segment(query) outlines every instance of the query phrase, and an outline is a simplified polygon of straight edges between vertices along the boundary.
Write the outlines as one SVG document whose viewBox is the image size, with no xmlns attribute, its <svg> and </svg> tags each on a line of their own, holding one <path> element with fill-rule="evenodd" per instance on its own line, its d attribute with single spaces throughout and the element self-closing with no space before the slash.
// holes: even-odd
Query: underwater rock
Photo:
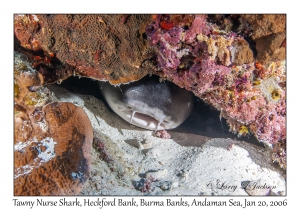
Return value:
<svg viewBox="0 0 300 210">
<path fill-rule="evenodd" d="M 241 15 L 157 15 L 34 15 L 15 16 L 15 36 L 16 48 L 23 52 L 22 47 L 33 51 L 27 52 L 28 59 L 34 61 L 36 69 L 42 74 L 46 83 L 59 82 L 71 75 L 78 75 L 108 81 L 113 84 L 126 83 L 137 80 L 148 74 L 158 74 L 162 80 L 167 80 L 194 93 L 198 97 L 220 111 L 220 116 L 226 119 L 231 131 L 239 136 L 245 136 L 253 134 L 258 140 L 269 146 L 275 145 L 278 141 L 286 141 L 286 93 L 285 32 L 286 15 L 282 14 L 266 15 L 259 14 Z M 32 55 L 32 52 L 39 53 L 39 57 Z M 284 153 L 278 152 L 276 156 L 280 159 L 278 155 Z"/>
<path fill-rule="evenodd" d="M 55 56 L 50 63 L 51 74 L 55 74 L 57 79 L 63 79 L 74 74 L 91 78 L 102 80 L 107 80 L 114 84 L 123 83 L 140 79 L 148 73 L 147 69 L 140 67 L 144 60 L 150 58 L 147 52 L 147 43 L 143 34 L 146 26 L 150 21 L 151 15 L 140 15 L 136 14 L 132 15 L 84 15 L 65 15 L 61 14 L 57 15 L 46 15 L 38 14 L 34 20 L 33 15 L 15 16 L 15 36 L 22 47 L 36 52 L 39 50 L 43 52 L 38 54 L 44 61 L 44 57 L 48 57 Z M 50 66 L 43 61 L 37 67 L 38 70 Z M 53 75 L 45 75 L 49 78 Z M 122 20 L 126 17 L 126 22 Z M 37 48 L 32 46 L 37 44 Z M 51 83 L 56 81 L 49 80 Z"/>
<path fill-rule="evenodd" d="M 242 65 L 245 63 L 252 63 L 254 60 L 253 53 L 249 46 L 248 42 L 243 39 L 237 39 L 233 44 L 233 49 L 231 54 L 232 60 L 232 64 L 237 65 Z M 232 52 L 235 51 L 234 53 Z"/>
<path fill-rule="evenodd" d="M 33 35 L 37 33 L 39 30 L 39 20 L 36 15 L 15 15 L 14 18 L 14 33 L 23 48 L 36 51 L 41 50 L 41 46 L 39 42 L 37 41 Z"/>
<path fill-rule="evenodd" d="M 15 195 L 77 195 L 81 190 L 84 183 L 89 176 L 89 167 L 91 163 L 91 154 L 90 154 L 93 136 L 92 128 L 89 120 L 83 110 L 70 103 L 58 103 L 54 102 L 44 106 L 42 111 L 48 128 L 47 137 L 41 140 L 39 136 L 28 139 L 24 142 L 16 142 L 15 147 L 15 187 Z"/>
<path fill-rule="evenodd" d="M 15 52 L 14 68 L 14 97 L 15 101 L 14 124 L 14 195 L 74 195 L 80 192 L 84 183 L 89 175 L 89 166 L 91 163 L 90 153 L 92 144 L 93 134 L 91 124 L 84 111 L 80 108 L 71 103 L 60 103 L 54 102 L 55 98 L 50 90 L 39 85 L 43 84 L 43 76 L 33 69 L 30 63 L 24 60 L 21 54 Z"/>
<path fill-rule="evenodd" d="M 20 142 L 25 142 L 36 134 L 41 133 L 47 129 L 47 125 L 43 119 L 42 112 L 41 108 L 53 99 L 51 92 L 46 88 L 41 86 L 44 81 L 42 75 L 33 69 L 31 65 L 27 60 L 25 56 L 15 51 L 14 56 L 14 137 L 15 143 Z M 43 139 L 47 136 L 42 136 Z"/>
<path fill-rule="evenodd" d="M 286 28 L 286 15 L 284 14 L 243 14 L 245 15 L 241 15 L 241 18 L 245 20 L 249 23 L 250 23 L 252 28 L 253 32 L 251 36 L 253 40 L 255 40 L 261 37 L 267 36 L 271 34 L 275 34 L 281 32 L 285 32 Z"/>
<path fill-rule="evenodd" d="M 226 118 L 231 131 L 239 136 L 246 136 L 250 134 L 254 134 L 258 140 L 263 142 L 267 145 L 273 145 L 277 142 L 286 138 L 285 92 L 286 72 L 285 61 L 274 57 L 270 58 L 266 64 L 258 62 L 254 62 L 253 54 L 249 47 L 248 42 L 232 31 L 228 32 L 220 30 L 217 26 L 206 21 L 205 15 L 196 15 L 190 27 L 181 28 L 175 25 L 168 29 L 164 29 L 160 23 L 167 20 L 166 16 L 161 16 L 157 15 L 155 21 L 147 27 L 146 32 L 149 42 L 157 52 L 157 64 L 159 68 L 158 73 L 162 78 L 169 80 L 181 87 L 191 91 L 197 96 L 220 111 L 220 116 Z M 284 40 L 283 36 L 279 35 L 264 44 L 274 51 L 267 50 L 272 55 L 283 52 L 279 48 L 285 48 L 280 45 Z M 259 54 L 261 57 L 261 48 L 259 47 Z M 271 59 L 280 60 L 276 62 Z"/>
<path fill-rule="evenodd" d="M 273 149 L 272 157 L 273 161 L 279 164 L 281 168 L 286 169 L 287 165 L 286 166 L 287 162 L 286 145 L 286 139 L 284 139 L 274 144 Z"/>
<path fill-rule="evenodd" d="M 172 182 L 168 181 L 164 181 L 160 183 L 160 188 L 165 191 L 166 190 L 170 190 L 172 185 Z"/>
<path fill-rule="evenodd" d="M 257 59 L 258 60 L 263 62 L 261 63 L 267 63 L 271 61 L 281 61 L 286 59 L 286 48 L 285 44 L 286 36 L 285 32 L 280 32 L 282 33 L 273 34 L 256 39 L 256 48 L 258 52 Z"/>
</svg>

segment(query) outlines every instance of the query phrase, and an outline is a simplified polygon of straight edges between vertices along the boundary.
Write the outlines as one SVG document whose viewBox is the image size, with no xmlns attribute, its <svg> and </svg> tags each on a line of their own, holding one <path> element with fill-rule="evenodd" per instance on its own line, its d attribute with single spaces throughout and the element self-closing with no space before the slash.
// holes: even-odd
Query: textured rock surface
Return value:
<svg viewBox="0 0 300 210">
<path fill-rule="evenodd" d="M 258 53 L 256 60 L 264 64 L 269 62 L 276 61 L 280 61 L 285 60 L 286 56 L 286 14 L 262 14 L 252 15 L 248 15 L 241 15 L 241 19 L 242 19 L 249 23 L 252 30 L 251 37 L 256 43 L 256 49 Z"/>
<path fill-rule="evenodd" d="M 267 63 L 271 61 L 278 61 L 285 60 L 286 58 L 286 51 L 285 44 L 286 36 L 285 32 L 281 32 L 281 33 L 274 34 L 259 38 L 255 40 L 256 42 L 256 48 L 258 52 L 257 59 L 261 61 L 263 61 L 263 63 Z"/>
<path fill-rule="evenodd" d="M 15 195 L 74 195 L 80 192 L 84 183 L 89 176 L 89 168 L 91 161 L 91 149 L 93 134 L 89 120 L 83 110 L 70 103 L 52 103 L 43 107 L 42 113 L 45 117 L 46 125 L 48 128 L 48 132 L 43 132 L 42 135 L 47 137 L 43 139 L 38 134 L 30 136 L 25 142 L 21 142 L 16 139 L 14 159 L 15 159 L 15 170 L 14 189 Z"/>
<path fill-rule="evenodd" d="M 242 19 L 246 20 L 249 24 L 250 23 L 253 29 L 253 33 L 251 36 L 254 40 L 261 37 L 270 35 L 271 34 L 275 34 L 281 32 L 285 32 L 286 28 L 286 15 L 284 14 L 259 14 L 255 15 L 251 14 L 246 14 L 248 15 L 241 15 Z"/>
<path fill-rule="evenodd" d="M 235 47 L 236 51 L 232 57 L 232 63 L 235 65 L 242 65 L 245 63 L 251 63 L 254 61 L 253 54 L 252 50 L 249 47 L 249 43 L 242 39 L 241 40 L 237 40 L 237 41 L 233 43 L 233 47 L 234 49 Z"/>
<path fill-rule="evenodd" d="M 157 21 L 161 15 L 153 15 L 151 21 L 151 15 L 16 15 L 14 24 L 15 26 L 15 38 L 16 48 L 24 53 L 26 53 L 30 60 L 36 60 L 37 69 L 45 76 L 47 82 L 54 82 L 60 79 L 64 79 L 70 75 L 77 74 L 101 80 L 108 80 L 114 84 L 127 82 L 137 80 L 156 69 L 155 62 L 153 64 L 153 51 L 148 45 L 145 29 L 152 21 Z M 236 66 L 253 61 L 253 54 L 246 41 L 242 37 L 250 37 L 254 40 L 263 37 L 280 33 L 285 32 L 285 15 L 232 15 L 226 18 L 221 15 L 210 15 L 208 20 L 217 24 L 212 26 L 213 34 L 222 38 L 220 35 L 231 32 L 236 26 L 235 33 L 241 36 L 241 41 L 233 43 L 238 52 L 233 59 Z M 189 28 L 186 32 L 186 41 L 190 42 L 201 25 L 194 23 L 195 15 L 171 15 L 160 22 L 160 26 L 168 30 L 174 26 L 178 28 Z M 277 61 L 284 58 L 281 52 L 279 57 L 270 58 L 268 61 Z M 263 63 L 265 58 L 259 55 L 256 59 Z M 179 37 L 173 37 L 174 42 Z M 24 49 L 31 50 L 31 52 L 24 51 Z M 226 40 L 230 41 L 230 35 Z M 219 55 L 224 54 L 220 50 Z M 222 61 L 224 58 L 217 58 Z M 211 30 L 208 26 L 206 30 Z M 210 42 L 217 39 L 213 38 Z"/>
<path fill-rule="evenodd" d="M 43 82 L 41 74 L 34 70 L 28 62 L 24 61 L 25 57 L 21 54 L 15 53 L 14 96 L 15 100 L 14 121 L 14 195 L 73 195 L 80 192 L 86 179 L 89 177 L 89 168 L 91 160 L 90 154 L 91 150 L 93 135 L 91 124 L 84 111 L 80 108 L 71 103 L 49 103 L 56 100 L 50 90 L 44 87 L 39 87 Z"/>
<path fill-rule="evenodd" d="M 43 76 L 45 83 L 60 82 L 70 75 L 77 74 L 101 80 L 109 80 L 112 84 L 123 83 L 139 79 L 149 73 L 154 73 L 192 92 L 197 96 L 220 111 L 220 116 L 226 118 L 232 132 L 240 136 L 255 135 L 257 139 L 274 148 L 273 159 L 285 169 L 286 155 L 285 149 L 286 135 L 286 70 L 285 57 L 285 15 L 189 15 L 40 15 L 15 16 L 15 36 L 16 48 L 24 53 L 27 48 L 27 57 Z"/>
<path fill-rule="evenodd" d="M 196 15 L 190 27 L 186 29 L 181 27 L 174 26 L 168 29 L 164 28 L 162 24 L 169 16 L 157 16 L 155 21 L 147 27 L 146 33 L 148 36 L 149 42 L 157 52 L 157 59 L 158 73 L 161 77 L 171 81 L 179 86 L 191 91 L 197 96 L 220 111 L 220 115 L 225 118 L 230 126 L 230 130 L 240 136 L 252 133 L 261 141 L 268 145 L 273 145 L 280 141 L 285 142 L 286 136 L 286 95 L 285 97 L 286 70 L 285 61 L 270 62 L 265 65 L 259 62 L 253 63 L 253 59 L 251 51 L 245 39 L 242 38 L 232 31 L 228 32 L 220 30 L 214 25 L 206 21 L 207 17 L 204 15 Z M 276 56 L 285 51 L 285 48 L 278 45 L 272 38 L 269 42 L 265 42 L 263 46 L 259 47 L 259 56 L 262 56 L 260 51 L 267 53 L 266 61 L 270 60 L 271 56 Z M 279 36 L 274 39 L 283 42 L 284 36 Z M 283 155 L 281 160 L 273 160 L 279 162 L 284 163 L 285 155 Z M 268 49 L 277 49 L 272 51 Z"/>
<path fill-rule="evenodd" d="M 127 82 L 140 79 L 148 73 L 147 68 L 140 69 L 142 62 L 150 56 L 146 53 L 147 43 L 143 34 L 147 23 L 150 19 L 150 15 L 38 15 L 34 16 L 31 15 L 27 16 L 15 16 L 15 35 L 20 42 L 21 47 L 32 50 L 37 54 L 42 52 L 41 57 L 52 57 L 49 55 L 55 55 L 50 66 L 45 65 L 45 62 L 37 68 L 40 71 L 53 71 L 54 76 L 47 81 L 52 82 L 59 79 L 63 79 L 71 75 L 76 74 L 102 80 L 107 80 L 115 84 Z"/>
</svg>

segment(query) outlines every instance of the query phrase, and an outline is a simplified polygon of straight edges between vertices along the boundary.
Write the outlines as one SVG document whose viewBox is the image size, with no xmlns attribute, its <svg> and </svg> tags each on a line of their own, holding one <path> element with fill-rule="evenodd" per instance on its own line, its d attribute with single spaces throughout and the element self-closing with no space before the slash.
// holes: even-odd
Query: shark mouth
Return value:
<svg viewBox="0 0 300 210">
<path fill-rule="evenodd" d="M 135 125 L 136 126 L 151 130 L 156 130 L 154 131 L 168 129 L 170 128 L 168 117 L 164 116 L 163 116 L 159 119 L 158 120 L 155 116 L 148 114 L 150 110 L 148 110 L 144 112 L 136 111 L 131 110 L 133 109 L 129 109 L 123 110 L 125 109 L 118 109 L 121 111 L 117 113 L 124 119 L 131 124 Z"/>
<path fill-rule="evenodd" d="M 159 130 L 172 129 L 177 127 L 184 121 L 185 121 L 190 114 L 193 107 L 193 97 L 191 93 L 186 90 L 166 81 L 162 82 L 152 76 L 151 78 L 144 78 L 141 80 L 128 84 L 124 84 L 117 86 L 112 85 L 107 82 L 99 82 L 100 90 L 106 101 L 112 110 L 118 115 L 129 123 L 142 128 L 155 131 Z"/>
</svg>

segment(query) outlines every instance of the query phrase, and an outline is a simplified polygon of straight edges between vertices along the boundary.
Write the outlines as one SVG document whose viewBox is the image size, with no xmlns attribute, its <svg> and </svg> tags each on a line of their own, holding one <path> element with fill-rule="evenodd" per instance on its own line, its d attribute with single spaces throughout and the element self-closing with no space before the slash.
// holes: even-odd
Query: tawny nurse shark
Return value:
<svg viewBox="0 0 300 210">
<path fill-rule="evenodd" d="M 99 82 L 100 89 L 107 102 L 113 111 L 128 122 L 136 126 L 151 130 L 157 130 L 172 129 L 177 127 L 187 119 L 191 112 L 193 107 L 193 94 L 182 88 L 181 88 L 170 82 L 166 81 L 160 82 L 158 78 L 148 77 L 136 82 L 126 84 L 122 84 L 118 86 L 111 85 L 109 82 Z"/>
</svg>

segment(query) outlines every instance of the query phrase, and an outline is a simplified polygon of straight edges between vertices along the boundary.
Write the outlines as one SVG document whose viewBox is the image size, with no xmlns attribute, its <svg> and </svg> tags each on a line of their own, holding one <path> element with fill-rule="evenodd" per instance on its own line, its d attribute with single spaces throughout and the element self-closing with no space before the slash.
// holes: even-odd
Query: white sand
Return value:
<svg viewBox="0 0 300 210">
<path fill-rule="evenodd" d="M 240 141 L 229 139 L 212 139 L 200 147 L 194 146 L 182 146 L 171 139 L 161 139 L 152 136 L 152 131 L 148 131 L 132 126 L 115 114 L 110 112 L 101 101 L 92 96 L 76 94 L 55 86 L 48 87 L 54 92 L 58 100 L 72 102 L 76 105 L 82 107 L 90 119 L 94 130 L 94 138 L 98 138 L 96 145 L 92 150 L 93 159 L 91 169 L 91 176 L 81 193 L 83 195 L 249 195 L 240 185 L 245 181 L 260 182 L 255 186 L 261 186 L 262 188 L 273 187 L 271 194 L 285 195 L 286 191 L 286 185 L 282 170 L 272 163 L 270 156 L 270 152 L 267 148 L 263 148 Z M 142 192 L 134 187 L 144 177 L 148 177 L 148 181 L 152 176 L 156 179 L 149 182 L 150 190 Z M 99 146 L 99 142 L 103 142 L 102 154 L 94 148 Z M 255 194 L 266 194 L 269 190 L 264 189 L 255 191 Z M 107 155 L 105 161 L 98 156 L 104 157 L 104 150 Z"/>
</svg>

